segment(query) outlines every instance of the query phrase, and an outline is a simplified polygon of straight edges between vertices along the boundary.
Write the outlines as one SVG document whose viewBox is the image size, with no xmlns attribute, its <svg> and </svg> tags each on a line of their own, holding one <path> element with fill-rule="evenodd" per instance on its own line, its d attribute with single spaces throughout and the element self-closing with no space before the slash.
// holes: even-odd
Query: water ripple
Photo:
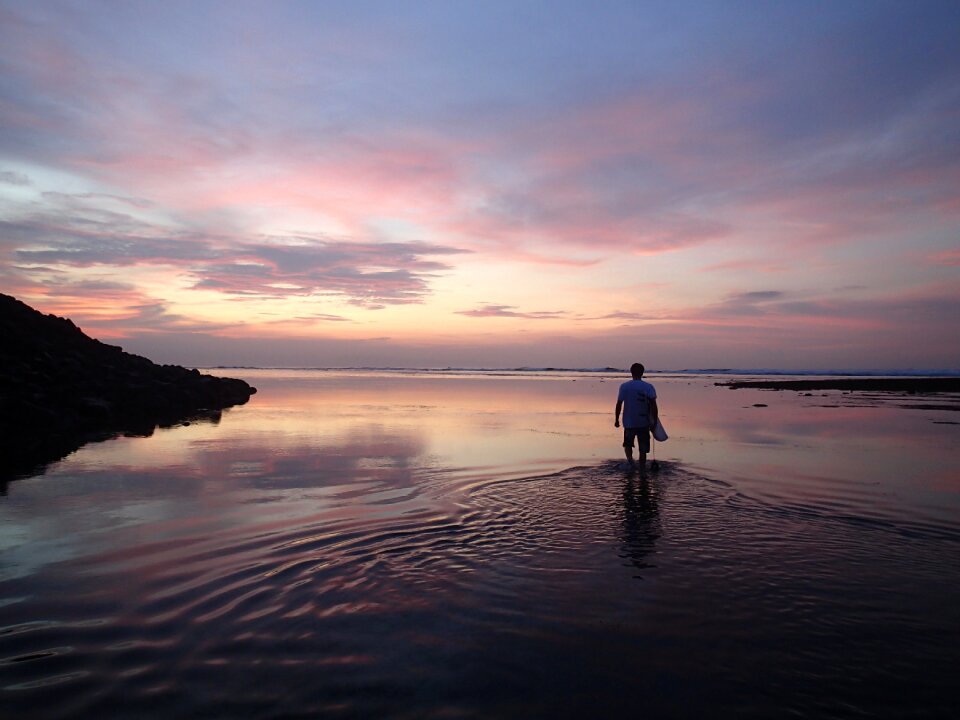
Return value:
<svg viewBox="0 0 960 720">
<path fill-rule="evenodd" d="M 402 706 L 414 717 L 448 712 L 469 716 L 523 715 L 519 676 L 557 698 L 554 713 L 567 717 L 583 709 L 577 681 L 606 703 L 617 691 L 631 697 L 684 674 L 703 694 L 687 708 L 735 711 L 748 696 L 762 715 L 774 686 L 800 716 L 813 707 L 846 717 L 877 709 L 907 682 L 896 675 L 918 662 L 948 666 L 953 650 L 931 625 L 958 617 L 954 606 L 916 588 L 944 585 L 944 548 L 956 549 L 946 529 L 910 527 L 849 515 L 830 507 L 773 506 L 670 464 L 646 482 L 627 474 L 614 462 L 539 477 L 503 478 L 464 471 L 455 482 L 441 473 L 425 474 L 416 490 L 357 504 L 349 514 L 340 505 L 281 521 L 273 518 L 196 531 L 78 559 L 47 579 L 71 598 L 65 605 L 57 594 L 7 606 L 8 623 L 0 629 L 0 674 L 6 708 L 21 713 L 47 699 L 48 716 L 95 716 L 109 707 L 112 717 L 230 716 L 277 717 L 289 714 L 384 715 Z M 935 714 L 947 674 L 934 671 L 923 679 L 927 709 Z M 38 595 L 25 578 L 0 584 L 4 597 Z M 818 692 L 843 677 L 833 694 L 848 705 L 823 707 Z M 603 676 L 571 676 L 574 663 L 605 668 Z M 951 559 L 946 575 L 958 577 Z M 636 681 L 637 667 L 650 673 Z"/>
</svg>

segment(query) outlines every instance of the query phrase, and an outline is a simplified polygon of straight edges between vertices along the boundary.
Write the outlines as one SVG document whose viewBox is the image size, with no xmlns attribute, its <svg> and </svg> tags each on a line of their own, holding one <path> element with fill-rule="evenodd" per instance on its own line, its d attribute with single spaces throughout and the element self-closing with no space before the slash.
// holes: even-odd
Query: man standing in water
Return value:
<svg viewBox="0 0 960 720">
<path fill-rule="evenodd" d="M 632 468 L 635 464 L 633 457 L 634 439 L 638 444 L 640 471 L 645 472 L 646 456 L 650 449 L 650 432 L 656 426 L 658 411 L 655 387 L 642 379 L 645 369 L 641 363 L 634 363 L 631 367 L 632 379 L 620 385 L 615 411 L 615 427 L 620 427 L 621 409 L 623 413 L 623 445 L 626 458 Z"/>
</svg>

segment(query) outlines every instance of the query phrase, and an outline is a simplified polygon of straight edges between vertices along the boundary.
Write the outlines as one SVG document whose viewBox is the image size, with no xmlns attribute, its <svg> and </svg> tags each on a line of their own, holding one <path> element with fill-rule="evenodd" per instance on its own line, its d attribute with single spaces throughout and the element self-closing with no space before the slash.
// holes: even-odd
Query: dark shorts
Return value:
<svg viewBox="0 0 960 720">
<path fill-rule="evenodd" d="M 643 453 L 650 453 L 650 434 L 649 429 L 645 427 L 639 428 L 628 428 L 624 427 L 623 440 L 623 447 L 631 449 L 634 445 L 634 439 L 636 439 L 639 451 Z"/>
</svg>

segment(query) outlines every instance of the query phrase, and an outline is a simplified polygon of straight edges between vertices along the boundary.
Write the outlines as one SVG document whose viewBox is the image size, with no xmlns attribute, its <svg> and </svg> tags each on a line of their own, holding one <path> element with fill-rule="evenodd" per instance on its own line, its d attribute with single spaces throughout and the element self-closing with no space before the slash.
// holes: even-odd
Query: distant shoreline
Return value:
<svg viewBox="0 0 960 720">
<path fill-rule="evenodd" d="M 897 392 L 907 394 L 956 393 L 960 392 L 960 377 L 861 377 L 857 378 L 834 378 L 791 380 L 761 380 L 718 382 L 715 385 L 736 389 L 747 388 L 776 390 L 809 391 L 822 390 Z"/>
<path fill-rule="evenodd" d="M 231 370 L 341 372 L 374 372 L 439 374 L 444 373 L 511 373 L 529 375 L 540 373 L 573 373 L 603 375 L 608 374 L 630 375 L 628 370 L 611 367 L 584 367 L 453 367 L 327 366 L 267 366 L 245 365 L 205 365 L 187 363 L 187 367 L 216 371 Z M 960 378 L 960 370 L 943 369 L 937 370 L 800 370 L 715 368 L 674 370 L 668 369 L 647 369 L 646 376 L 690 376 L 705 375 L 824 378 L 831 379 L 839 377 L 852 379 L 861 378 L 881 379 L 894 378 Z"/>
</svg>

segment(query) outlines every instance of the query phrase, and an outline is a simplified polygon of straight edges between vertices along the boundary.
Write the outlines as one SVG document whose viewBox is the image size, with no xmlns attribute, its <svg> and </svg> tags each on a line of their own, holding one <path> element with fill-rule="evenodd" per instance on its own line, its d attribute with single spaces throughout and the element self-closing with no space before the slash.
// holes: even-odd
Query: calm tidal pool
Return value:
<svg viewBox="0 0 960 720">
<path fill-rule="evenodd" d="M 612 416 L 619 376 L 594 373 L 448 373 L 232 370 L 260 389 L 249 404 L 224 413 L 222 418 L 86 446 L 42 475 L 10 482 L 0 500 L 0 716 L 44 718 L 299 717 L 954 717 L 960 709 L 955 677 L 960 643 L 960 415 L 937 400 L 829 392 L 808 394 L 715 388 L 715 376 L 653 374 L 670 440 L 655 447 L 663 469 L 644 480 L 625 471 Z"/>
</svg>

